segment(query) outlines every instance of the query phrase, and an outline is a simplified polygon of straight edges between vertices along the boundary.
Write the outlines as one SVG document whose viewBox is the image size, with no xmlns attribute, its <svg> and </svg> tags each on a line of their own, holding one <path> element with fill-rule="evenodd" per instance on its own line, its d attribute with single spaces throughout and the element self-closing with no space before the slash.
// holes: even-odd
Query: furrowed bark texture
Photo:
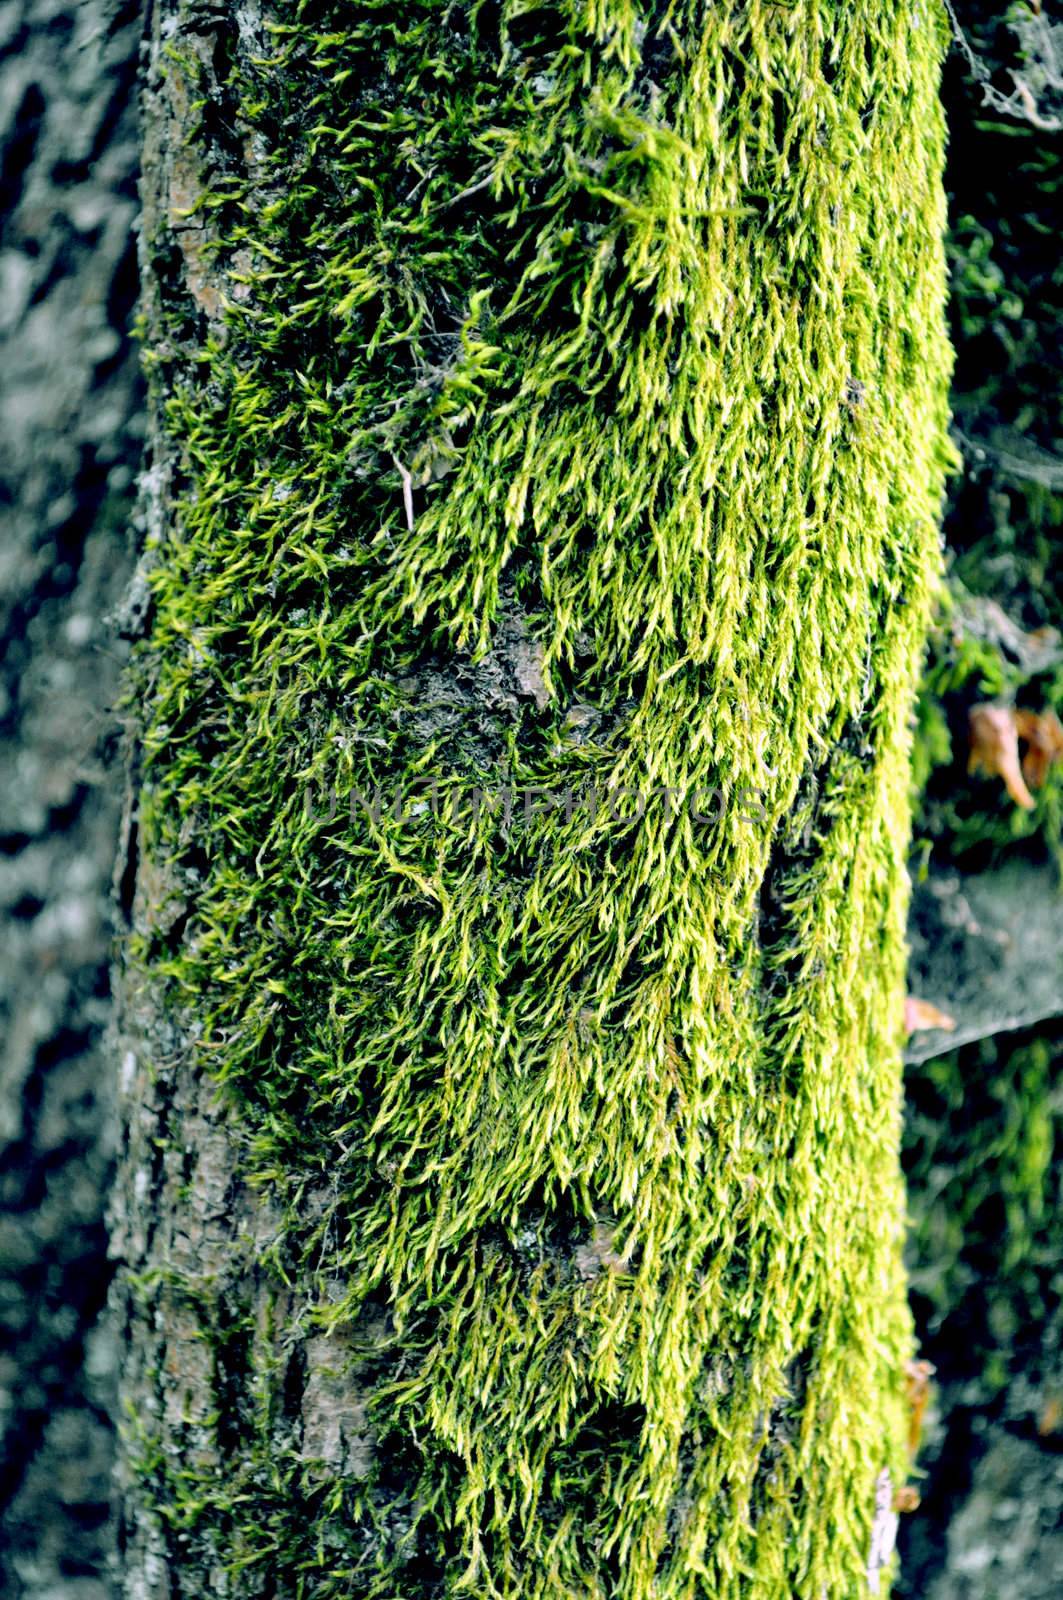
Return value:
<svg viewBox="0 0 1063 1600">
<path fill-rule="evenodd" d="M 154 455 L 145 488 L 152 618 L 130 682 L 138 722 L 135 890 L 124 964 L 126 1139 L 115 1235 L 129 1338 L 125 1559 L 130 1596 L 845 1597 L 887 1586 L 893 1495 L 908 1470 L 898 1117 L 909 709 L 936 572 L 945 440 L 939 7 L 903 0 L 724 5 L 194 5 L 156 3 L 146 93 L 143 260 Z"/>
<path fill-rule="evenodd" d="M 107 1600 L 110 1594 L 112 1425 L 117 1348 L 101 1309 L 109 1287 L 102 1198 L 111 1178 L 115 1128 L 107 1026 L 111 880 L 122 783 L 107 763 L 117 744 L 112 708 L 121 680 L 120 646 L 102 620 L 119 602 L 130 565 L 127 533 L 140 450 L 140 383 L 127 325 L 136 300 L 136 78 L 140 19 L 110 0 L 16 0 L 0 8 L 0 1211 L 0 1593 L 8 1600 Z"/>
</svg>

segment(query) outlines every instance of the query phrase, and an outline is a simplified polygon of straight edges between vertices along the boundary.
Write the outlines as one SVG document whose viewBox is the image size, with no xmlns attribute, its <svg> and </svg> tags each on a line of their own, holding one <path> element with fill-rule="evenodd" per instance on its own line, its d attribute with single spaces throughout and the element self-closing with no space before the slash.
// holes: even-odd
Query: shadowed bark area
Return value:
<svg viewBox="0 0 1063 1600">
<path fill-rule="evenodd" d="M 104 764 L 116 745 L 113 716 L 122 652 L 104 620 L 119 599 L 130 568 L 128 530 L 139 445 L 140 382 L 127 331 L 137 292 L 135 240 L 137 141 L 134 112 L 139 16 L 101 1 L 13 0 L 0 13 L 0 1591 L 11 1600 L 105 1600 L 114 1540 L 110 1486 L 116 1348 L 101 1312 L 109 1281 L 103 1213 L 116 1143 L 111 1051 L 102 1044 L 109 1010 L 110 887 L 122 783 Z"/>
<path fill-rule="evenodd" d="M 943 328 L 941 17 L 916 3 L 718 7 L 196 6 L 168 0 L 154 9 L 145 121 L 143 261 L 152 423 L 141 584 L 152 600 L 129 691 L 137 716 L 122 1075 L 125 1137 L 115 1230 L 128 1341 L 125 1584 L 131 1595 L 849 1598 L 888 1584 L 895 1494 L 909 1469 L 898 1113 L 910 710 L 938 563 L 948 355 Z"/>
</svg>

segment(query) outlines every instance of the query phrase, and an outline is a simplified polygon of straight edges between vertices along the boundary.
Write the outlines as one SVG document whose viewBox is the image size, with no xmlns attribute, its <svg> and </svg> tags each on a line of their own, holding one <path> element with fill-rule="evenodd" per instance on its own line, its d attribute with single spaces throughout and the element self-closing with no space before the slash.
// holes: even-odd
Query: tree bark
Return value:
<svg viewBox="0 0 1063 1600">
<path fill-rule="evenodd" d="M 120 648 L 103 620 L 120 600 L 131 562 L 128 536 L 140 442 L 140 372 L 127 332 L 136 296 L 136 83 L 139 19 L 103 0 L 15 0 L 0 10 L 0 1017 L 0 1592 L 9 1600 L 40 1600 L 76 1589 L 79 1600 L 105 1600 L 114 1532 L 109 1513 L 113 1448 L 111 1424 L 118 1353 L 102 1311 L 109 1285 L 103 1214 L 115 1143 L 107 996 L 111 950 L 110 891 L 121 791 L 106 763 L 116 741 L 112 710 L 120 681 Z"/>
<path fill-rule="evenodd" d="M 124 1581 L 131 1596 L 842 1597 L 888 1586 L 894 1498 L 910 1466 L 898 1133 L 909 714 L 937 569 L 949 356 L 943 330 L 941 10 L 910 0 L 660 7 L 229 5 L 156 0 L 145 89 L 142 266 L 152 422 L 140 591 L 151 600 L 130 686 L 135 732 L 122 975 L 124 1147 L 114 1230 L 127 1330 Z"/>
</svg>

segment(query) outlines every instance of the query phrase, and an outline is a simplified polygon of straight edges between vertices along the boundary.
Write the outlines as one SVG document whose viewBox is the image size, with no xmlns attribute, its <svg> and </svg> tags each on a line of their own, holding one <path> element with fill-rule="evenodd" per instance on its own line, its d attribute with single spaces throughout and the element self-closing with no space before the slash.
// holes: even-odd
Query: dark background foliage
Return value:
<svg viewBox="0 0 1063 1600">
<path fill-rule="evenodd" d="M 948 62 L 951 318 L 956 357 L 952 411 L 964 469 L 954 481 L 946 524 L 950 596 L 932 642 L 920 707 L 916 777 L 923 790 L 914 855 L 913 943 L 919 956 L 922 919 L 944 906 L 961 962 L 999 935 L 981 986 L 1005 975 L 1002 1009 L 1018 1012 L 1043 974 L 1063 1006 L 1063 901 L 1059 896 L 1061 771 L 1057 768 L 1027 814 L 1010 801 L 999 778 L 968 774 L 968 712 L 978 702 L 1063 712 L 1063 538 L 1063 164 L 1063 100 L 1039 75 L 1029 50 L 1033 7 L 972 2 L 957 8 L 976 66 L 958 46 Z M 937 1365 L 938 1392 L 923 1442 L 923 1507 L 902 1523 L 903 1595 L 914 1600 L 1047 1600 L 1058 1593 L 1063 1563 L 1063 1276 L 1059 1222 L 1063 1197 L 1063 1025 L 1048 1017 L 1032 1029 L 996 1032 L 908 1067 L 905 1154 L 912 1220 L 909 1250 L 913 1305 L 923 1353 Z M 936 998 L 964 1025 L 962 972 L 949 973 L 940 955 L 912 971 L 911 989 L 938 980 Z M 971 935 L 961 929 L 976 896 L 999 907 L 999 925 Z M 1013 97 L 1016 69 L 1035 90 L 1036 127 L 1020 97 L 1016 115 L 1003 115 L 998 100 Z M 1010 948 L 1043 905 L 1049 934 L 1024 951 Z M 1055 20 L 1055 56 L 1063 65 L 1063 12 L 1046 5 Z"/>
</svg>

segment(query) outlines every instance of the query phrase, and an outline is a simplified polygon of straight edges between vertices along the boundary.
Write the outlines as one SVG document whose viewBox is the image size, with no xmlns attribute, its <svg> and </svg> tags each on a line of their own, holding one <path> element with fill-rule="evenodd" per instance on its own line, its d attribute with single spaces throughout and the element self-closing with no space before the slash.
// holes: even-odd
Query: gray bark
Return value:
<svg viewBox="0 0 1063 1600">
<path fill-rule="evenodd" d="M 127 329 L 137 289 L 134 246 L 136 138 L 133 98 L 140 16 L 107 0 L 10 0 L 0 11 L 0 1592 L 14 1600 L 106 1600 L 113 1532 L 110 1502 L 115 1341 L 99 1316 L 108 1281 L 103 1208 L 114 1143 L 110 1056 L 105 1044 L 111 877 L 120 796 L 105 763 L 112 739 L 121 650 L 104 620 L 125 587 L 133 480 L 139 453 L 140 383 Z"/>
</svg>

